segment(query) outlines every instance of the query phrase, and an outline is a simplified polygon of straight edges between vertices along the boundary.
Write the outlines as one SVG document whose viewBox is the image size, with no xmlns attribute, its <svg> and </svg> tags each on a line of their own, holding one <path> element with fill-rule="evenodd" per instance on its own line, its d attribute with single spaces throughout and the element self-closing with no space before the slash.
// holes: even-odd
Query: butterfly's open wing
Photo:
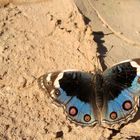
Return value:
<svg viewBox="0 0 140 140">
<path fill-rule="evenodd" d="M 63 106 L 66 113 L 69 119 L 74 122 L 83 125 L 93 125 L 97 122 L 95 114 L 94 110 L 93 112 L 94 105 L 90 102 L 94 92 L 93 91 L 93 84 L 92 82 L 93 78 L 93 74 L 89 73 L 72 70 L 66 70 L 66 71 L 50 73 L 48 73 L 44 75 L 39 78 L 39 84 L 43 90 L 44 89 L 47 93 L 48 95 L 60 105 L 60 104 Z"/>
<path fill-rule="evenodd" d="M 108 124 L 110 127 L 115 128 L 119 127 L 121 124 L 126 123 L 133 118 L 136 113 L 138 109 L 139 102 L 140 90 L 140 59 L 132 59 L 134 60 L 129 60 L 124 62 L 118 63 L 120 64 L 115 65 L 111 68 L 106 70 L 103 74 L 104 88 L 108 89 L 104 93 L 104 101 L 106 101 L 104 104 L 104 110 L 102 123 Z"/>
</svg>

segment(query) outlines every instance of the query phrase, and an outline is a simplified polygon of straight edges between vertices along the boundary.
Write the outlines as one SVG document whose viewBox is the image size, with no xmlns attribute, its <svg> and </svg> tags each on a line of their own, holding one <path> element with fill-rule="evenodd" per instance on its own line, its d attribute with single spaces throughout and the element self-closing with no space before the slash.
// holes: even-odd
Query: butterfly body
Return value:
<svg viewBox="0 0 140 140">
<path fill-rule="evenodd" d="M 107 127 L 115 129 L 119 128 L 122 124 L 126 123 L 134 117 L 138 109 L 139 104 L 140 88 L 140 59 L 129 60 L 115 65 L 112 68 L 108 69 L 102 73 L 98 71 L 93 73 L 75 70 L 68 70 L 57 72 L 48 73 L 44 75 L 39 78 L 39 84 L 41 88 L 45 90 L 50 97 L 59 104 L 63 106 L 68 117 L 72 121 L 78 124 L 85 126 L 92 126 L 97 123 Z"/>
</svg>

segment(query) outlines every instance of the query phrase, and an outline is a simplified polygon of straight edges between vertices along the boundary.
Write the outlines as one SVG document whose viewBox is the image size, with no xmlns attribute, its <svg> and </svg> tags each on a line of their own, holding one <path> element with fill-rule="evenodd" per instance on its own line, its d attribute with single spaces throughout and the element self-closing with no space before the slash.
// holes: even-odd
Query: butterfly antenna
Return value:
<svg viewBox="0 0 140 140">
<path fill-rule="evenodd" d="M 112 45 L 110 49 L 109 49 L 105 55 L 101 56 L 100 55 L 99 53 L 98 57 L 101 65 L 104 64 L 107 68 L 111 66 L 106 62 L 104 60 L 105 56 L 106 58 L 107 56 L 110 52 L 114 46 Z M 103 68 L 103 67 L 102 65 L 102 69 L 106 70 Z M 102 57 L 102 59 L 99 58 Z"/>
<path fill-rule="evenodd" d="M 99 65 L 99 61 L 97 57 L 97 55 L 92 58 L 92 60 L 95 60 L 93 62 L 90 60 L 88 58 L 85 54 L 86 53 L 81 52 L 81 51 L 78 47 L 77 51 L 78 49 L 79 53 L 81 53 L 83 57 L 87 60 L 88 60 L 88 61 L 93 67 L 94 68 L 93 71 L 97 71 L 97 68 L 100 68 L 98 67 Z"/>
</svg>

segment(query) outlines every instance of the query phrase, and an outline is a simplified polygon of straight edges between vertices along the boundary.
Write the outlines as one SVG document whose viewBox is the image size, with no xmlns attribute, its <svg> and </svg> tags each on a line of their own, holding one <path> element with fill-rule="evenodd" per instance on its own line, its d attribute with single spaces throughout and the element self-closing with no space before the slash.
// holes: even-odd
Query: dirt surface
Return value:
<svg viewBox="0 0 140 140">
<path fill-rule="evenodd" d="M 115 0 L 117 1 L 112 0 L 108 0 L 107 2 L 104 0 L 75 0 L 78 7 L 83 14 L 87 17 L 87 21 L 89 21 L 92 27 L 94 38 L 98 45 L 98 50 L 101 55 L 101 59 L 103 58 L 105 61 L 104 68 L 109 67 L 115 63 L 117 63 L 120 61 L 132 58 L 139 58 L 140 54 L 140 23 L 139 25 L 140 18 L 140 14 L 138 14 L 140 10 L 140 1 L 138 0 Z M 105 58 L 103 57 L 106 56 Z"/>
<path fill-rule="evenodd" d="M 96 14 L 91 17 L 99 20 L 92 20 L 92 29 L 77 8 L 73 0 L 50 0 L 42 2 L 35 2 L 28 3 L 24 1 L 25 3 L 20 2 L 8 3 L 1 1 L 0 14 L 0 91 L 0 139 L 5 140 L 30 140 L 34 139 L 38 140 L 61 139 L 72 140 L 80 139 L 84 140 L 124 139 L 132 139 L 139 138 L 140 134 L 140 127 L 139 112 L 131 123 L 124 126 L 121 130 L 115 131 L 100 127 L 101 126 L 89 127 L 81 127 L 69 122 L 66 117 L 61 107 L 56 107 L 39 88 L 36 79 L 46 72 L 73 68 L 87 71 L 94 70 L 94 65 L 99 67 L 96 61 L 96 51 L 100 52 L 103 48 L 99 46 L 101 44 L 95 42 L 95 35 L 99 35 L 92 32 L 99 31 L 105 33 L 110 33 L 109 29 L 104 27 L 102 23 L 98 24 L 96 23 L 100 21 Z M 106 49 L 106 43 L 111 43 L 108 46 L 108 51 L 112 44 L 114 46 L 108 54 L 105 60 L 109 65 L 125 58 L 134 57 L 138 57 L 140 50 L 139 46 L 133 43 L 133 48 L 129 43 L 124 42 L 114 34 L 107 36 L 103 35 L 103 40 L 107 39 L 103 45 Z M 123 32 L 136 42 L 140 42 L 139 37 L 135 38 L 135 33 L 132 38 L 130 32 Z M 100 9 L 98 6 L 100 1 L 96 1 L 96 6 Z M 119 43 L 116 45 L 114 41 L 114 40 Z M 80 7 L 83 13 L 85 11 Z M 116 24 L 111 25 L 115 26 Z"/>
</svg>

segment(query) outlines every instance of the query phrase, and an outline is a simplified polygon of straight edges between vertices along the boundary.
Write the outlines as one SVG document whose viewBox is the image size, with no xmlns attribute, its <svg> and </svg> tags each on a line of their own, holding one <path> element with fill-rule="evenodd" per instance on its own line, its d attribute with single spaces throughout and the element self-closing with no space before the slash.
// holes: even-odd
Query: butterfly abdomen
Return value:
<svg viewBox="0 0 140 140">
<path fill-rule="evenodd" d="M 103 82 L 102 75 L 98 74 L 95 74 L 94 80 L 95 86 L 95 99 L 97 107 L 99 110 L 100 112 L 102 110 L 103 106 L 104 102 L 103 104 L 103 84 L 102 86 Z"/>
</svg>

